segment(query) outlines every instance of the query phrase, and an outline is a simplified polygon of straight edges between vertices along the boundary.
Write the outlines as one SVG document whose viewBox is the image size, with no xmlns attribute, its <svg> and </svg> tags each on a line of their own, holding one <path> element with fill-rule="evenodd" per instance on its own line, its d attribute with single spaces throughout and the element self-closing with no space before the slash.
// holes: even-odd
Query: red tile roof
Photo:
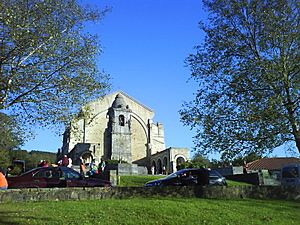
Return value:
<svg viewBox="0 0 300 225">
<path fill-rule="evenodd" d="M 261 169 L 270 170 L 276 170 L 281 169 L 284 165 L 291 164 L 300 164 L 300 160 L 299 158 L 291 157 L 283 157 L 281 158 L 264 158 L 256 160 L 247 164 L 248 166 L 248 170 L 263 170 Z"/>
</svg>

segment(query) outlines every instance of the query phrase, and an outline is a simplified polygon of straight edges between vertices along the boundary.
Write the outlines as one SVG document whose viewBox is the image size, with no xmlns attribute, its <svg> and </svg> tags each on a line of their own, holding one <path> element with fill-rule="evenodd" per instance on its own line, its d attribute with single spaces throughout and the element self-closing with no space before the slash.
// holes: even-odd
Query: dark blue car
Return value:
<svg viewBox="0 0 300 225">
<path fill-rule="evenodd" d="M 187 169 L 183 169 L 171 174 L 164 178 L 147 182 L 144 186 L 146 187 L 161 186 L 159 187 L 168 186 L 179 186 L 200 185 L 214 185 L 227 186 L 226 179 L 216 171 L 202 168 L 189 168 Z"/>
</svg>

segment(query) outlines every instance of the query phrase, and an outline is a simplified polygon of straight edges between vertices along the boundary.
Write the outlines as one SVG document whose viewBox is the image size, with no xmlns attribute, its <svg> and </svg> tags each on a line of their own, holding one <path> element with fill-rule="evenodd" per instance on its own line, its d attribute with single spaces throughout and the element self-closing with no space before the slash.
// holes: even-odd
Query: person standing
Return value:
<svg viewBox="0 0 300 225">
<path fill-rule="evenodd" d="M 151 169 L 151 174 L 154 175 L 155 173 L 155 168 L 152 164 Z"/>
<path fill-rule="evenodd" d="M 9 167 L 8 165 L 5 175 L 6 178 L 10 176 L 14 168 L 15 167 L 11 165 Z"/>
<path fill-rule="evenodd" d="M 103 172 L 104 172 L 106 165 L 105 161 L 102 159 L 101 158 L 101 162 L 99 164 L 99 168 L 98 169 L 100 173 Z"/>
<path fill-rule="evenodd" d="M 68 158 L 68 163 L 67 167 L 72 168 L 72 159 L 70 158 Z"/>
<path fill-rule="evenodd" d="M 86 172 L 86 168 L 84 163 L 82 161 L 80 164 L 80 172 L 82 176 L 85 176 Z"/>
<path fill-rule="evenodd" d="M 166 169 L 165 164 L 162 168 L 162 174 L 165 175 L 166 175 Z"/>
<path fill-rule="evenodd" d="M 244 161 L 243 166 L 243 174 L 247 174 L 248 172 L 248 165 L 246 161 Z"/>
<path fill-rule="evenodd" d="M 0 168 L 0 190 L 6 190 L 8 187 L 8 183 L 4 174 L 5 174 L 2 168 Z"/>
<path fill-rule="evenodd" d="M 63 159 L 62 160 L 62 166 L 68 166 L 69 164 L 69 159 L 67 155 L 64 155 Z"/>
<path fill-rule="evenodd" d="M 204 186 L 209 185 L 209 173 L 208 169 L 205 168 L 201 166 L 198 172 L 197 183 L 199 185 Z"/>
<path fill-rule="evenodd" d="M 92 175 L 98 174 L 98 168 L 96 164 L 97 163 L 93 163 L 93 165 L 89 172 L 89 176 L 94 176 Z"/>
</svg>

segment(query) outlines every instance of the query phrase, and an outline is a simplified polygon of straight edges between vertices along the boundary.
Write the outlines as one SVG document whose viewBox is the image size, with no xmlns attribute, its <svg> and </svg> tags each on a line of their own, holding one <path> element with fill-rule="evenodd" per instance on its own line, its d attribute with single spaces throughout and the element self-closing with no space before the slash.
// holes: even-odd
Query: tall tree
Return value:
<svg viewBox="0 0 300 225">
<path fill-rule="evenodd" d="M 207 168 L 208 166 L 209 168 L 210 163 L 209 159 L 208 159 L 200 154 L 199 153 L 195 153 L 193 157 L 192 158 L 191 162 L 193 166 L 193 167 L 198 168 L 200 168 L 202 166 Z"/>
<path fill-rule="evenodd" d="M 19 146 L 23 144 L 23 142 L 26 138 L 25 131 L 24 133 L 24 128 L 12 117 L 8 116 L 5 114 L 0 112 L 0 150 L 7 151 L 7 150 L 18 149 Z"/>
<path fill-rule="evenodd" d="M 257 153 L 250 153 L 249 155 L 241 156 L 239 156 L 233 159 L 231 163 L 232 163 L 233 166 L 243 166 L 245 161 L 247 163 L 263 158 L 261 156 L 256 154 Z"/>
<path fill-rule="evenodd" d="M 0 162 L 0 168 L 5 169 L 11 164 L 11 161 L 9 156 L 9 152 L 10 151 L 6 150 L 0 148 L 0 155 L 1 153 Z"/>
<path fill-rule="evenodd" d="M 22 123 L 31 124 L 50 125 L 68 121 L 71 115 L 77 112 L 79 107 L 86 102 L 102 95 L 106 92 L 109 86 L 109 77 L 97 69 L 95 60 L 100 50 L 96 36 L 83 31 L 84 25 L 88 22 L 95 22 L 101 19 L 106 11 L 83 6 L 74 0 L 0 0 L 0 7 L 0 110 L 8 114 L 19 118 Z"/>
<path fill-rule="evenodd" d="M 205 0 L 204 4 L 210 14 L 207 24 L 200 24 L 207 37 L 202 45 L 196 47 L 196 52 L 186 59 L 186 63 L 191 69 L 192 78 L 199 84 L 195 99 L 184 104 L 180 113 L 182 122 L 196 130 L 195 143 L 196 148 L 202 153 L 218 152 L 231 158 L 240 154 L 258 153 L 260 155 L 271 152 L 277 147 L 289 142 L 293 142 L 300 153 L 300 117 L 299 113 L 300 101 L 300 2 L 296 0 Z"/>
</svg>

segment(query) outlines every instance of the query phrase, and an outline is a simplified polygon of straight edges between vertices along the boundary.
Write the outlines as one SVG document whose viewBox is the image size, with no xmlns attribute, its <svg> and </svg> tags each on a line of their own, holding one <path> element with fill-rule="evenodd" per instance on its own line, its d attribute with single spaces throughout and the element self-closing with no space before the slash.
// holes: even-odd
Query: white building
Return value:
<svg viewBox="0 0 300 225">
<path fill-rule="evenodd" d="M 167 172 L 173 172 L 178 164 L 188 160 L 188 149 L 184 148 L 170 148 L 166 149 L 164 138 L 164 128 L 162 123 L 153 123 L 154 111 L 134 99 L 123 92 L 119 91 L 114 93 L 107 95 L 83 107 L 81 115 L 74 119 L 70 126 L 65 130 L 63 141 L 62 154 L 68 154 L 72 159 L 75 164 L 79 164 L 80 161 L 87 162 L 94 160 L 99 162 L 101 158 L 106 160 L 109 159 L 131 163 L 147 167 L 150 172 L 151 165 L 155 166 L 156 173 L 161 173 L 164 165 L 166 168 Z"/>
</svg>

